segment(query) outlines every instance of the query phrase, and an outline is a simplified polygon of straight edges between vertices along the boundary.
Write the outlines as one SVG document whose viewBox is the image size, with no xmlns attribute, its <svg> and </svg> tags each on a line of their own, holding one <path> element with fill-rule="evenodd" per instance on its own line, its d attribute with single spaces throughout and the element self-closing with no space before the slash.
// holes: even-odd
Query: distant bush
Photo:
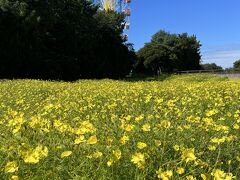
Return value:
<svg viewBox="0 0 240 180">
<path fill-rule="evenodd" d="M 202 69 L 205 70 L 223 70 L 223 68 L 222 67 L 217 65 L 218 64 L 212 63 L 208 63 L 204 64 L 201 64 Z"/>
</svg>

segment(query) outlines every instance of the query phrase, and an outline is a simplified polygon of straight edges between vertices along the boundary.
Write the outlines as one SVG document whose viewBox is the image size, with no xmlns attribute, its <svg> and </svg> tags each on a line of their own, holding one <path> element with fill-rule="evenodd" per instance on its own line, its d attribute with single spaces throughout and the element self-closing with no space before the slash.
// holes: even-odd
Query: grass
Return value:
<svg viewBox="0 0 240 180">
<path fill-rule="evenodd" d="M 162 81 L 133 81 L 93 80 L 82 80 L 74 83 L 27 80 L 0 81 L 0 179 L 134 179 L 214 179 L 224 179 L 239 178 L 240 144 L 240 81 L 232 81 L 214 76 L 204 75 L 174 75 Z"/>
</svg>

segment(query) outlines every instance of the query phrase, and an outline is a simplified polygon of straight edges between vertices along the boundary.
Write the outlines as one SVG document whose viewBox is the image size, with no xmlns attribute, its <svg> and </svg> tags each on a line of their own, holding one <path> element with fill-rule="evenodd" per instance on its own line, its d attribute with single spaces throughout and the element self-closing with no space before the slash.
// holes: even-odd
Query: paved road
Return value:
<svg viewBox="0 0 240 180">
<path fill-rule="evenodd" d="M 230 79 L 240 79 L 240 73 L 235 73 L 237 74 L 218 74 L 218 76 L 224 77 L 228 77 Z"/>
</svg>

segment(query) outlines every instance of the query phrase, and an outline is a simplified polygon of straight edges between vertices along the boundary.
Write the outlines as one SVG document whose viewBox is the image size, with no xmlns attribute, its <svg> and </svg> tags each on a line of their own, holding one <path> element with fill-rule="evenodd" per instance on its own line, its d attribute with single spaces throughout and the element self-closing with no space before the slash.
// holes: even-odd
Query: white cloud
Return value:
<svg viewBox="0 0 240 180">
<path fill-rule="evenodd" d="M 240 59 L 240 48 L 234 48 L 231 50 L 227 49 L 223 49 L 213 50 L 207 51 L 202 53 L 202 63 L 216 63 L 216 64 L 221 66 L 225 68 L 234 66 L 233 65 L 233 61 L 234 62 L 239 59 Z"/>
</svg>

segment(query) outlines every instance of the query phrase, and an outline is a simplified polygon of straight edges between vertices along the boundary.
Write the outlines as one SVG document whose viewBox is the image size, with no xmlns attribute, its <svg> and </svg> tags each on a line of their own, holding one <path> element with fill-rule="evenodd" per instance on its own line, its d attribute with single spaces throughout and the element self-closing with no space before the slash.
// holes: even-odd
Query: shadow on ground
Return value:
<svg viewBox="0 0 240 180">
<path fill-rule="evenodd" d="M 169 74 L 163 74 L 159 76 L 153 76 L 138 74 L 139 75 L 134 75 L 131 77 L 127 77 L 121 80 L 129 82 L 146 81 L 163 81 L 171 77 L 171 75 Z"/>
</svg>

